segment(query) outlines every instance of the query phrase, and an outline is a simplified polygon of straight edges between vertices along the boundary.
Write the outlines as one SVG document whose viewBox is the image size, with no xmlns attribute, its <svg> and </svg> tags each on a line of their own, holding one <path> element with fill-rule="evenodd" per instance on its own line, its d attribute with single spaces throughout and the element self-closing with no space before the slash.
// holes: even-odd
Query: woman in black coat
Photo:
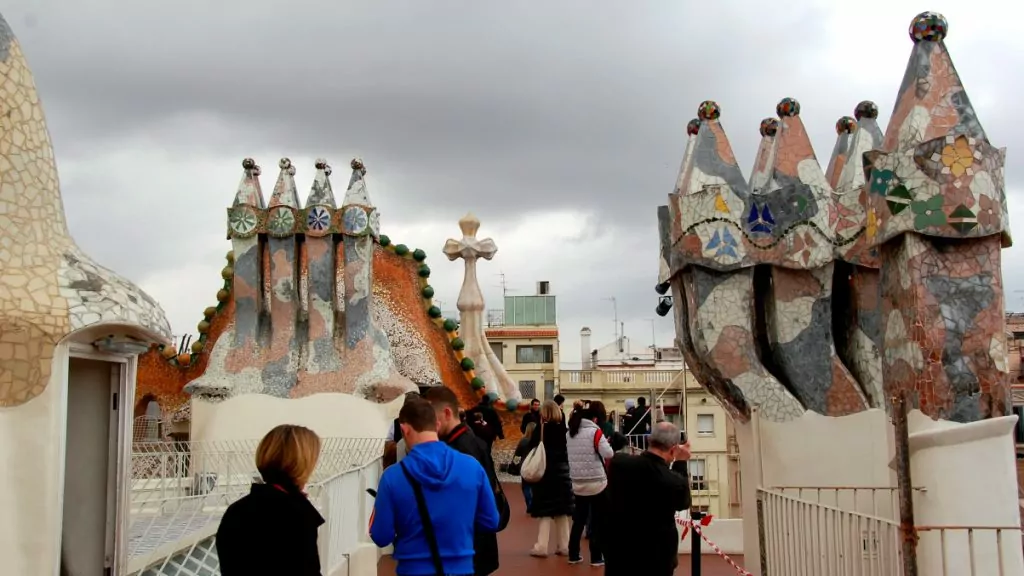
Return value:
<svg viewBox="0 0 1024 576">
<path fill-rule="evenodd" d="M 283 425 L 272 429 L 260 443 L 256 452 L 256 466 L 265 482 L 252 484 L 250 493 L 229 506 L 221 520 L 216 536 L 216 545 L 222 576 L 322 576 L 317 545 L 317 533 L 324 520 L 303 491 L 317 464 L 321 443 L 320 438 L 312 431 L 301 426 Z"/>
<path fill-rule="evenodd" d="M 532 556 L 545 557 L 550 554 L 550 541 L 553 537 L 556 543 L 555 554 L 568 555 L 570 520 L 573 510 L 573 492 L 570 478 L 565 424 L 562 413 L 555 402 L 546 400 L 541 409 L 542 425 L 536 429 L 531 440 L 531 447 L 536 447 L 543 438 L 546 460 L 546 469 L 540 481 L 531 484 L 532 502 L 530 513 L 532 517 L 540 519 L 538 540 L 531 552 Z"/>
</svg>

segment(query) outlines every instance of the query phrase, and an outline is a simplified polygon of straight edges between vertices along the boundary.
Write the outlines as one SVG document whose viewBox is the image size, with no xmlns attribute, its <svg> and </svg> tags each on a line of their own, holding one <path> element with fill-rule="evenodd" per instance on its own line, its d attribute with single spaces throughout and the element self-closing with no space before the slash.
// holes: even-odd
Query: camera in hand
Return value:
<svg viewBox="0 0 1024 576">
<path fill-rule="evenodd" d="M 687 442 L 687 434 L 685 430 L 681 430 L 680 433 L 680 439 L 679 443 L 682 444 L 686 444 Z"/>
</svg>

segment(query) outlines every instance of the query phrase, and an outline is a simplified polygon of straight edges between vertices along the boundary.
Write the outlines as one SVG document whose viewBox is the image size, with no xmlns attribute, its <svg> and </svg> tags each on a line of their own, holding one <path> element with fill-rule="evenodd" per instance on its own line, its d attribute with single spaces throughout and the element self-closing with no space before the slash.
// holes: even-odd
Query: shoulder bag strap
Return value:
<svg viewBox="0 0 1024 576">
<path fill-rule="evenodd" d="M 609 462 L 602 457 L 599 448 L 601 439 L 603 438 L 603 433 L 601 429 L 597 428 L 595 432 L 594 439 L 594 449 L 597 457 L 600 463 L 607 469 Z"/>
<path fill-rule="evenodd" d="M 414 493 L 423 528 L 436 572 L 437 576 L 444 576 L 445 573 L 434 529 L 425 500 L 421 485 L 410 473 L 403 462 L 399 463 Z"/>
</svg>

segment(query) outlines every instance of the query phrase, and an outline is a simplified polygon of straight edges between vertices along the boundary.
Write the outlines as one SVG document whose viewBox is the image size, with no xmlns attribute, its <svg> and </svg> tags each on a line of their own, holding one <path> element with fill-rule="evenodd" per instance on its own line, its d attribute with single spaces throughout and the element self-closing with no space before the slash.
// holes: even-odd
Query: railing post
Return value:
<svg viewBox="0 0 1024 576">
<path fill-rule="evenodd" d="M 761 570 L 761 576 L 768 576 L 769 572 L 767 563 L 766 542 L 766 537 L 764 521 L 764 504 L 762 494 L 758 491 L 756 502 L 759 550 L 759 559 Z"/>
<path fill-rule="evenodd" d="M 690 515 L 692 523 L 690 532 L 691 542 L 691 576 L 701 576 L 701 565 L 702 561 L 701 544 L 702 539 L 698 531 L 697 527 L 704 516 L 704 514 L 698 510 L 691 510 Z"/>
<path fill-rule="evenodd" d="M 903 569 L 903 576 L 918 576 L 916 551 L 918 538 L 916 530 L 913 509 L 913 487 L 910 468 L 907 393 L 905 389 L 893 397 L 893 419 L 895 434 L 895 443 L 897 482 L 899 495 L 900 528 L 902 536 L 901 546 Z"/>
</svg>

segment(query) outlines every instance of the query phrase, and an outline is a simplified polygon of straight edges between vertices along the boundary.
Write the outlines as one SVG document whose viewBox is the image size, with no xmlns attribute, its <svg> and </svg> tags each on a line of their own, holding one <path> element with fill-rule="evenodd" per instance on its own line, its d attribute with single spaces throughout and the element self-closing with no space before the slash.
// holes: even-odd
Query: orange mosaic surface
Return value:
<svg viewBox="0 0 1024 576">
<path fill-rule="evenodd" d="M 471 387 L 452 350 L 449 338 L 442 328 L 433 322 L 426 313 L 424 300 L 420 294 L 421 287 L 426 284 L 425 280 L 420 279 L 417 273 L 418 264 L 411 260 L 399 256 L 376 245 L 374 255 L 374 286 L 379 287 L 386 291 L 391 299 L 396 314 L 400 314 L 419 333 L 434 355 L 443 383 L 455 392 L 464 408 L 470 407 L 478 403 L 478 395 Z"/>
<path fill-rule="evenodd" d="M 165 357 L 166 350 L 154 346 L 147 353 L 140 355 L 138 361 L 135 403 L 137 407 L 145 401 L 152 399 L 157 401 L 165 413 L 173 413 L 188 403 L 190 396 L 183 389 L 186 384 L 204 374 L 209 358 L 208 350 L 212 349 L 212 345 L 234 320 L 234 299 L 229 299 L 223 306 L 209 321 L 208 340 L 209 344 L 203 352 L 195 355 L 195 360 L 187 366 L 180 367 Z"/>
</svg>

